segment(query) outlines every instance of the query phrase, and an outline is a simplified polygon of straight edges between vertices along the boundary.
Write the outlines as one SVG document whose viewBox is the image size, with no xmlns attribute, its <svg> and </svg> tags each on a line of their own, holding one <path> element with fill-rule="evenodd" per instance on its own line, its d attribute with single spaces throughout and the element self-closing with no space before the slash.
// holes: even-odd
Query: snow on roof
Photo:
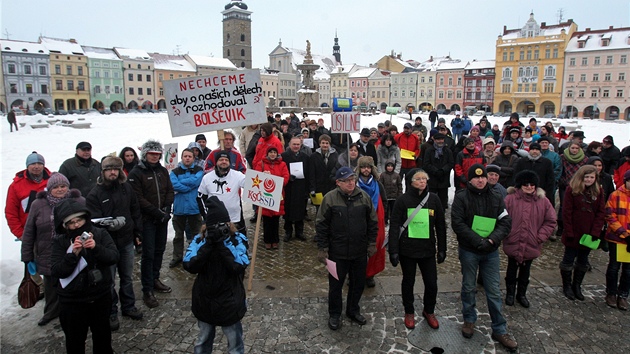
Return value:
<svg viewBox="0 0 630 354">
<path fill-rule="evenodd" d="M 313 76 L 313 79 L 316 80 L 329 80 L 330 78 L 330 73 L 329 73 L 324 69 L 320 67 L 320 68 L 316 70 Z"/>
<path fill-rule="evenodd" d="M 412 65 L 405 61 L 401 59 L 395 58 L 394 60 L 401 65 L 407 68 L 415 68 Z"/>
<path fill-rule="evenodd" d="M 441 62 L 437 68 L 437 70 L 464 70 L 467 64 L 460 61 L 455 62 L 455 61 L 448 62 L 444 61 L 442 62 Z"/>
<path fill-rule="evenodd" d="M 144 50 L 140 49 L 132 49 L 128 48 L 114 47 L 114 49 L 122 59 L 143 60 L 151 60 L 151 58 L 149 54 Z"/>
<path fill-rule="evenodd" d="M 52 52 L 70 55 L 84 55 L 84 52 L 81 46 L 73 39 L 68 40 L 46 37 L 40 37 L 39 39 L 40 43 L 46 47 L 50 52 Z"/>
<path fill-rule="evenodd" d="M 12 40 L 2 39 L 0 42 L 0 52 L 11 52 L 20 53 L 37 54 L 48 55 L 49 53 L 48 49 L 40 43 L 32 42 L 16 41 Z"/>
<path fill-rule="evenodd" d="M 151 53 L 150 55 L 154 61 L 155 70 L 185 71 L 183 72 L 196 72 L 196 70 L 183 56 L 171 55 L 156 53 Z"/>
<path fill-rule="evenodd" d="M 430 57 L 432 58 L 419 64 L 416 68 L 417 69 L 421 71 L 436 71 L 440 64 L 444 62 L 460 62 L 460 60 L 458 59 L 453 59 L 448 56 L 444 57 Z"/>
<path fill-rule="evenodd" d="M 88 58 L 95 59 L 102 59 L 113 60 L 122 61 L 116 54 L 114 50 L 110 48 L 106 48 L 86 46 L 82 46 L 85 54 Z"/>
<path fill-rule="evenodd" d="M 219 68 L 223 68 L 236 69 L 237 67 L 228 59 L 197 55 L 188 55 L 197 66 L 205 66 Z"/>
<path fill-rule="evenodd" d="M 467 66 L 465 68 L 466 70 L 481 69 L 491 68 L 495 68 L 496 64 L 495 60 L 476 60 L 478 61 L 473 61 L 469 62 Z"/>
<path fill-rule="evenodd" d="M 363 78 L 368 77 L 374 73 L 377 69 L 375 68 L 362 68 L 355 71 L 355 72 L 350 74 L 349 77 L 354 78 Z"/>
<path fill-rule="evenodd" d="M 584 33 L 574 36 L 569 42 L 565 50 L 567 52 L 583 52 L 601 50 L 607 50 L 630 49 L 630 45 L 629 41 L 630 35 L 630 28 L 625 28 L 593 31 L 592 33 Z M 602 42 L 602 38 L 609 39 L 609 45 L 604 47 Z M 580 40 L 583 44 L 584 48 L 579 48 L 579 44 Z"/>
<path fill-rule="evenodd" d="M 313 63 L 319 65 L 321 69 L 324 69 L 327 73 L 331 73 L 334 69 L 336 65 L 336 61 L 333 57 L 329 57 L 324 55 L 316 54 L 311 53 Z M 292 53 L 292 65 L 294 70 L 297 70 L 297 65 L 303 63 L 306 55 L 306 51 L 301 49 L 297 49 L 293 48 L 283 47 L 287 51 Z"/>
<path fill-rule="evenodd" d="M 561 34 L 563 29 L 567 33 L 569 33 L 571 26 L 567 23 L 562 23 L 564 24 L 550 26 L 540 27 L 540 31 L 538 36 L 533 38 L 544 36 L 557 36 Z M 515 29 L 508 30 L 502 35 L 502 39 L 505 40 L 523 38 L 521 34 L 522 30 L 521 28 Z"/>
</svg>

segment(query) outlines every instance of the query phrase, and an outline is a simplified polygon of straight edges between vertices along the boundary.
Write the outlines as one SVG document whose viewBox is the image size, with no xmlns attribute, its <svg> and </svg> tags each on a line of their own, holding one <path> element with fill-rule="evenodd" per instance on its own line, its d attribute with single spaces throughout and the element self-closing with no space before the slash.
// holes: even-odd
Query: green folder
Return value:
<svg viewBox="0 0 630 354">
<path fill-rule="evenodd" d="M 597 249 L 600 243 L 600 239 L 593 239 L 593 237 L 592 236 L 588 234 L 584 234 L 581 238 L 579 243 L 584 246 L 594 250 Z"/>
<path fill-rule="evenodd" d="M 428 239 L 430 234 L 429 219 L 429 209 L 420 209 L 408 226 L 408 237 L 413 238 Z M 408 208 L 408 217 L 413 213 L 414 209 Z"/>
<path fill-rule="evenodd" d="M 494 229 L 496 224 L 496 218 L 491 218 L 475 215 L 473 221 L 472 230 L 478 234 L 482 237 L 487 238 L 491 234 Z"/>
</svg>

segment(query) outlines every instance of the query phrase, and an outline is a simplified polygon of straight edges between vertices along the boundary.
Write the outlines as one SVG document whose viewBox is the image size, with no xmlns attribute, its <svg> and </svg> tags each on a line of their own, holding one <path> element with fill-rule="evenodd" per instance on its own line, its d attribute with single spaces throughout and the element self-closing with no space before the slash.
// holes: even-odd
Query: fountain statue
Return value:
<svg viewBox="0 0 630 354">
<path fill-rule="evenodd" d="M 304 108 L 310 107 L 314 108 L 319 106 L 319 94 L 313 83 L 313 76 L 315 71 L 321 67 L 317 64 L 314 64 L 311 53 L 311 44 L 309 40 L 306 40 L 306 52 L 303 63 L 297 65 L 298 70 L 302 73 L 302 86 L 300 90 L 298 90 L 298 101 L 299 107 Z"/>
</svg>

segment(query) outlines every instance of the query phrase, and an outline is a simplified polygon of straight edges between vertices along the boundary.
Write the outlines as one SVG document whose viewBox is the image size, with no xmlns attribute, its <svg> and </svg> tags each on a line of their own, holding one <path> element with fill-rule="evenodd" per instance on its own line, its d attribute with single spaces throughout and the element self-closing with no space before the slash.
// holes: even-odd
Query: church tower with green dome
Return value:
<svg viewBox="0 0 630 354">
<path fill-rule="evenodd" d="M 251 25 L 251 11 L 248 11 L 248 6 L 242 1 L 233 1 L 225 6 L 223 13 L 223 58 L 228 58 L 236 67 L 251 69 L 252 65 Z"/>
</svg>

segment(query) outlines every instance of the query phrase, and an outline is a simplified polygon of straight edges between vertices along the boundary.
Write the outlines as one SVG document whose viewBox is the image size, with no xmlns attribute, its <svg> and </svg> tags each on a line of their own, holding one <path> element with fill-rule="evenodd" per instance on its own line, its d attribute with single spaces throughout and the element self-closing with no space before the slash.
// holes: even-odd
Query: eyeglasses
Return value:
<svg viewBox="0 0 630 354">
<path fill-rule="evenodd" d="M 75 218 L 75 219 L 68 221 L 65 225 L 67 226 L 65 227 L 74 226 L 79 227 L 85 223 L 85 219 L 81 218 Z"/>
</svg>

